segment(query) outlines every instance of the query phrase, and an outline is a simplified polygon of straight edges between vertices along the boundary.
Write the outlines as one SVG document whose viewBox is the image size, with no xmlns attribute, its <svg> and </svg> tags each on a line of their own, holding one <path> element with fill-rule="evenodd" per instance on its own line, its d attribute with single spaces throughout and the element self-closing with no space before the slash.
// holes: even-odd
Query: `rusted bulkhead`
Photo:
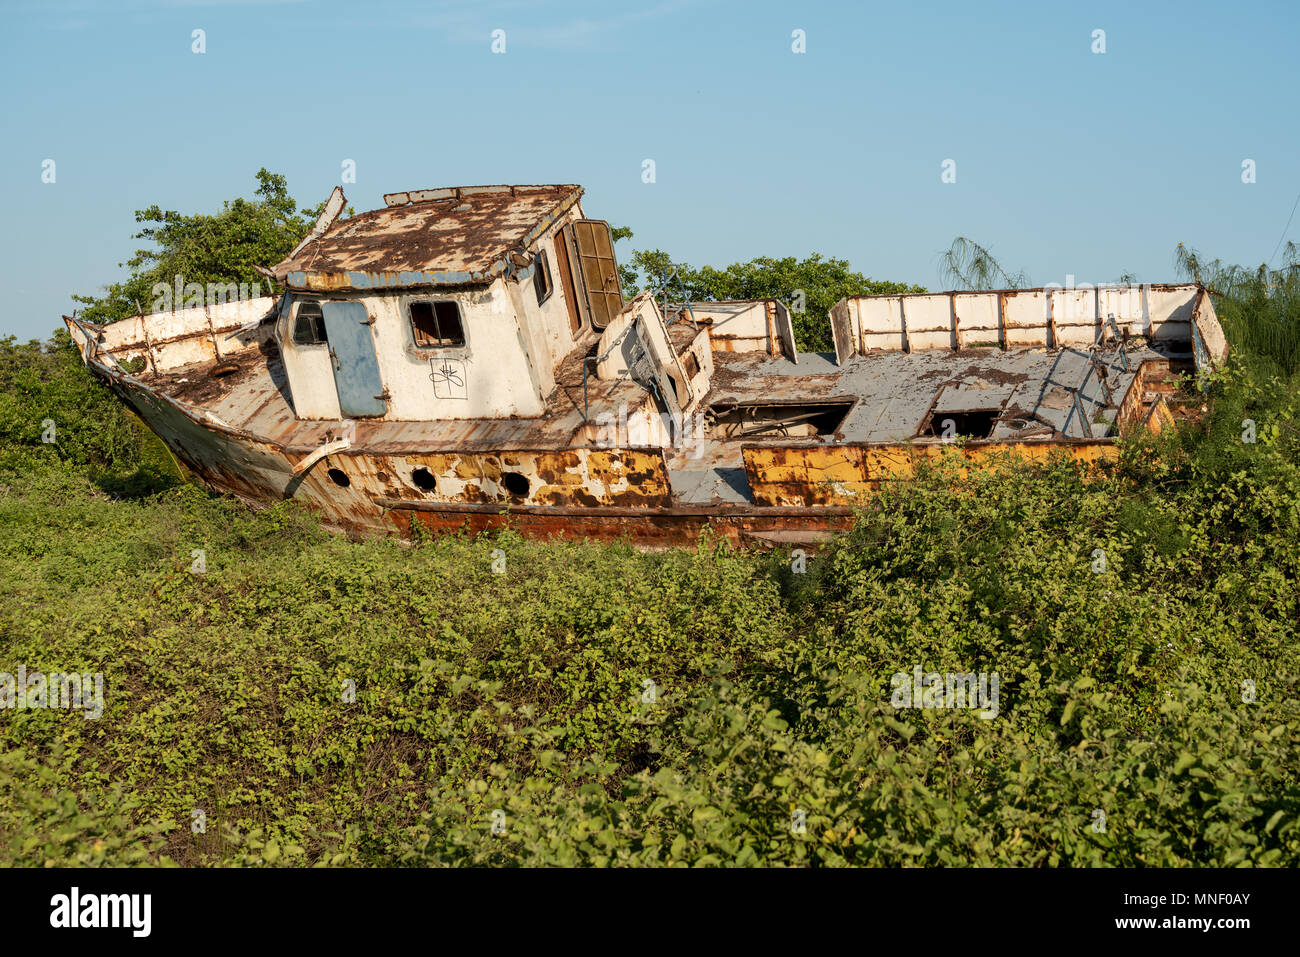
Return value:
<svg viewBox="0 0 1300 957">
<path fill-rule="evenodd" d="M 1053 442 L 1005 442 L 979 441 L 957 444 L 873 444 L 806 447 L 773 445 L 746 446 L 743 451 L 747 478 L 757 505 L 768 507 L 815 508 L 825 506 L 865 506 L 871 497 L 892 482 L 913 478 L 923 465 L 935 465 L 946 456 L 957 461 L 955 476 L 960 479 L 972 469 L 1042 462 L 1059 455 L 1089 465 L 1116 460 L 1119 448 L 1113 441 L 1072 439 Z"/>
</svg>

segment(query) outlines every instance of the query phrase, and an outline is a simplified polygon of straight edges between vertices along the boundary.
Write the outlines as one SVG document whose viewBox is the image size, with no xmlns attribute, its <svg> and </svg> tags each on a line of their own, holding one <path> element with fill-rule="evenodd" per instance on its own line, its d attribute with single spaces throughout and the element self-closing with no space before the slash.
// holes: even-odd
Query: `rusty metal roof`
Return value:
<svg viewBox="0 0 1300 957">
<path fill-rule="evenodd" d="M 296 253 L 275 267 L 275 275 L 292 289 L 309 291 L 484 284 L 509 269 L 508 253 L 525 248 L 577 202 L 584 191 L 577 185 L 501 185 L 443 188 L 385 195 L 386 207 L 334 222 L 319 238 L 309 240 Z"/>
</svg>

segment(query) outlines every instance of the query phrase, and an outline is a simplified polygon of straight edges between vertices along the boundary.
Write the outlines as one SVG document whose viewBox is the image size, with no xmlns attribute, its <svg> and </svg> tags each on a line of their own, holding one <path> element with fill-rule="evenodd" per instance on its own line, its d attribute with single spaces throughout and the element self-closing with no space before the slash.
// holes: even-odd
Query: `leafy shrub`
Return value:
<svg viewBox="0 0 1300 957">
<path fill-rule="evenodd" d="M 145 483 L 138 498 L 108 492 L 150 461 L 133 424 L 94 382 L 62 367 L 76 356 L 8 343 L 0 352 L 0 670 L 102 672 L 106 688 L 102 719 L 62 710 L 4 710 L 0 719 L 0 863 L 236 865 L 739 865 L 1294 866 L 1300 860 L 1296 621 L 1300 619 L 1300 411 L 1292 378 L 1252 362 L 1247 348 L 1210 381 L 1209 410 L 1192 426 L 1125 444 L 1118 464 L 1089 472 L 1064 459 L 1029 468 L 988 470 L 957 483 L 944 463 L 883 495 L 797 575 L 784 554 L 748 554 L 707 539 L 694 551 L 641 552 L 629 546 L 526 541 L 510 531 L 480 539 L 351 542 L 325 533 L 292 501 L 258 512 L 184 484 Z M 988 721 L 969 710 L 894 710 L 890 676 L 923 670 L 999 673 L 999 714 Z M 70 423 L 64 445 L 44 448 L 30 420 L 45 415 Z M 1258 423 L 1258 442 L 1242 442 L 1242 419 Z M 492 549 L 506 552 L 505 574 L 492 573 Z"/>
</svg>

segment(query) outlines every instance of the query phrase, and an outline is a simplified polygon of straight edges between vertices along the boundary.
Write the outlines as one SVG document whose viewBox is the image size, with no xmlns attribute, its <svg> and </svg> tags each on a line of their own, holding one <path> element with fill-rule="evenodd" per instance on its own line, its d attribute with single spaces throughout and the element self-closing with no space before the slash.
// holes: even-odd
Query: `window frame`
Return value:
<svg viewBox="0 0 1300 957">
<path fill-rule="evenodd" d="M 534 260 L 534 269 L 533 286 L 537 303 L 540 307 L 554 294 L 555 284 L 549 265 L 549 258 L 545 249 L 540 248 Z M 538 279 L 544 279 L 545 290 L 544 294 L 538 290 Z"/>
<path fill-rule="evenodd" d="M 305 298 L 294 301 L 289 330 L 289 340 L 294 347 L 303 348 L 329 347 L 328 331 L 325 326 L 323 315 L 323 304 L 325 300 L 314 298 Z M 313 317 L 312 326 L 313 330 L 320 333 L 320 338 L 309 342 L 303 342 L 298 339 L 298 330 L 302 309 L 305 305 L 315 305 L 319 315 Z"/>
<path fill-rule="evenodd" d="M 461 349 L 468 348 L 468 336 L 464 319 L 464 312 L 459 301 L 453 298 L 440 298 L 414 297 L 407 300 L 405 304 L 409 328 L 415 348 L 426 351 Z M 433 320 L 439 333 L 443 332 L 438 317 L 437 305 L 447 302 L 456 308 L 456 320 L 460 329 L 460 341 L 444 341 L 445 337 L 439 336 L 437 341 L 421 341 L 421 334 L 414 317 L 412 307 L 418 304 L 427 304 L 431 309 Z"/>
</svg>

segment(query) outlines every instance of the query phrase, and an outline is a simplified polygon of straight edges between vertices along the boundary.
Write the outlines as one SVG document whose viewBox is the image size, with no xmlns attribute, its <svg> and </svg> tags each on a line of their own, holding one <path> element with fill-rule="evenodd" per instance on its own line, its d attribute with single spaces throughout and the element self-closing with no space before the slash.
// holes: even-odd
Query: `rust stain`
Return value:
<svg viewBox="0 0 1300 957">
<path fill-rule="evenodd" d="M 961 456 L 963 463 L 957 474 L 962 479 L 973 470 L 1047 460 L 1054 455 L 1064 455 L 1087 466 L 1117 460 L 1119 447 L 1107 440 L 1060 440 L 1031 442 L 976 441 L 951 445 L 939 443 L 865 444 L 822 447 L 747 445 L 743 450 L 746 473 L 756 504 L 769 507 L 811 507 L 862 504 L 889 482 L 914 478 L 921 462 L 936 460 L 946 454 Z"/>
<path fill-rule="evenodd" d="M 528 537 L 612 541 L 627 540 L 645 549 L 694 545 L 706 531 L 739 547 L 769 548 L 781 544 L 797 544 L 807 550 L 826 540 L 831 534 L 851 528 L 854 520 L 852 509 L 822 509 L 815 513 L 769 510 L 767 515 L 758 510 L 696 510 L 666 509 L 654 511 L 601 509 L 597 508 L 547 512 L 512 509 L 489 511 L 457 511 L 448 508 L 394 509 L 386 514 L 389 524 L 408 537 L 413 524 L 418 522 L 426 531 L 435 534 L 465 533 L 478 534 L 510 528 Z"/>
</svg>

